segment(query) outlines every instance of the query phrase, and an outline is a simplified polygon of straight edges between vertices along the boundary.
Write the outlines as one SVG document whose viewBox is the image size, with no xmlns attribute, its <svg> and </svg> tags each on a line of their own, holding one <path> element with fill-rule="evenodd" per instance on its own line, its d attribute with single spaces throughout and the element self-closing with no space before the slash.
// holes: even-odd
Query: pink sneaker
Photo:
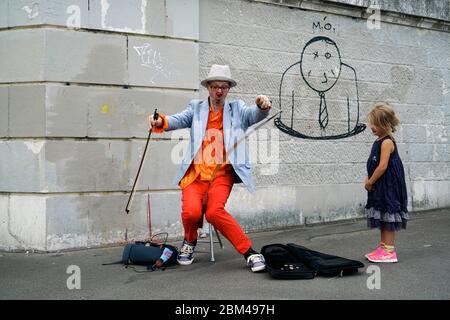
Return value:
<svg viewBox="0 0 450 320">
<path fill-rule="evenodd" d="M 373 254 L 367 257 L 369 261 L 377 263 L 394 263 L 398 262 L 397 256 L 395 252 L 396 251 L 393 251 L 389 253 L 381 247 L 380 250 L 375 250 L 377 251 Z"/>
<path fill-rule="evenodd" d="M 384 251 L 381 246 L 381 243 L 375 250 L 369 253 L 365 254 L 365 256 L 368 260 L 369 259 L 369 255 L 370 256 L 377 254 L 379 250 L 383 250 Z"/>
</svg>

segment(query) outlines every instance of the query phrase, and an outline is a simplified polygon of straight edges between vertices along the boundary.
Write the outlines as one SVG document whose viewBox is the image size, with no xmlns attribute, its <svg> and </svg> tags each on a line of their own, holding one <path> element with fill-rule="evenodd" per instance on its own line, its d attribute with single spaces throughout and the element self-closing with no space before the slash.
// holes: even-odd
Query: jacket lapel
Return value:
<svg viewBox="0 0 450 320">
<path fill-rule="evenodd" d="M 198 110 L 198 112 L 195 117 L 194 121 L 198 122 L 194 126 L 195 129 L 193 142 L 194 146 L 194 151 L 192 155 L 193 157 L 197 153 L 200 148 L 202 144 L 202 142 L 205 136 L 208 119 L 209 110 L 209 106 L 208 99 L 201 102 L 200 103 Z"/>
<path fill-rule="evenodd" d="M 228 145 L 229 145 L 230 136 L 232 128 L 232 111 L 231 106 L 227 100 L 226 99 L 224 103 L 223 118 L 223 126 L 224 144 L 225 150 L 229 149 Z"/>
<path fill-rule="evenodd" d="M 209 111 L 209 105 L 208 100 L 203 100 L 200 107 L 200 120 L 199 118 L 201 125 L 201 137 L 200 141 L 203 141 L 203 139 L 205 136 L 208 119 Z"/>
</svg>

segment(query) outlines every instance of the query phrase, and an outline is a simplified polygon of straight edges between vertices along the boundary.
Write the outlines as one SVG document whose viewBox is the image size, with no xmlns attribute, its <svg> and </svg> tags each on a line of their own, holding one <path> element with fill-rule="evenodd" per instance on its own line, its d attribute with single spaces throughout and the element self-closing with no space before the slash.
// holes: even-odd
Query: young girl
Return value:
<svg viewBox="0 0 450 320">
<path fill-rule="evenodd" d="M 390 105 L 383 103 L 375 104 L 373 109 L 368 116 L 368 123 L 374 135 L 378 137 L 374 143 L 367 164 L 368 175 L 365 180 L 365 188 L 368 192 L 368 199 L 365 209 L 368 221 L 368 227 L 373 228 L 379 228 L 381 231 L 381 242 L 377 249 L 372 252 L 365 255 L 368 260 L 372 262 L 397 262 L 398 260 L 394 248 L 395 232 L 406 228 L 409 217 L 407 209 L 407 192 L 403 165 L 399 155 L 394 137 L 392 135 L 400 121 Z"/>
</svg>

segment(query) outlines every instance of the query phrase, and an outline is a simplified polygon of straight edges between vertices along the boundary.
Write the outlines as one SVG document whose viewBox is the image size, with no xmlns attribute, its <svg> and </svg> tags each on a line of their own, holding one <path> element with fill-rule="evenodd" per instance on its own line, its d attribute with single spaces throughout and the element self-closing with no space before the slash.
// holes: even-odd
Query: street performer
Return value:
<svg viewBox="0 0 450 320">
<path fill-rule="evenodd" d="M 207 88 L 210 96 L 205 100 L 192 100 L 183 112 L 169 116 L 160 114 L 156 120 L 150 115 L 148 121 L 149 130 L 156 133 L 185 128 L 190 128 L 190 145 L 176 177 L 176 182 L 182 190 L 182 220 L 184 231 L 184 239 L 177 260 L 180 265 L 190 265 L 194 260 L 193 255 L 197 240 L 198 234 L 197 230 L 202 224 L 204 214 L 207 221 L 226 237 L 238 252 L 243 255 L 251 271 L 257 272 L 265 269 L 264 257 L 253 249 L 251 242 L 235 219 L 224 209 L 234 183 L 243 183 L 251 193 L 254 188 L 248 154 L 248 148 L 244 145 L 236 147 L 236 141 L 241 141 L 247 128 L 267 117 L 272 104 L 266 95 L 257 95 L 254 106 L 246 106 L 242 100 L 230 101 L 226 100 L 229 90 L 237 84 L 232 78 L 229 65 L 212 65 L 207 78 L 201 81 L 201 85 Z"/>
</svg>

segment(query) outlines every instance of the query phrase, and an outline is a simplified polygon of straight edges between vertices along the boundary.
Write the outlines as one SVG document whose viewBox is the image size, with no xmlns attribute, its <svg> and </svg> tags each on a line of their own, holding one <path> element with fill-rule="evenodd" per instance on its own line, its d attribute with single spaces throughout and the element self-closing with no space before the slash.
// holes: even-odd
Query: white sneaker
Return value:
<svg viewBox="0 0 450 320">
<path fill-rule="evenodd" d="M 193 244 L 191 244 L 185 240 L 184 239 L 182 246 L 182 247 L 178 255 L 177 260 L 180 265 L 191 265 L 194 259 L 193 254 L 195 247 Z"/>
<path fill-rule="evenodd" d="M 256 272 L 260 271 L 265 270 L 266 266 L 264 256 L 261 254 L 251 254 L 247 259 L 247 265 L 251 270 L 252 272 Z"/>
</svg>

